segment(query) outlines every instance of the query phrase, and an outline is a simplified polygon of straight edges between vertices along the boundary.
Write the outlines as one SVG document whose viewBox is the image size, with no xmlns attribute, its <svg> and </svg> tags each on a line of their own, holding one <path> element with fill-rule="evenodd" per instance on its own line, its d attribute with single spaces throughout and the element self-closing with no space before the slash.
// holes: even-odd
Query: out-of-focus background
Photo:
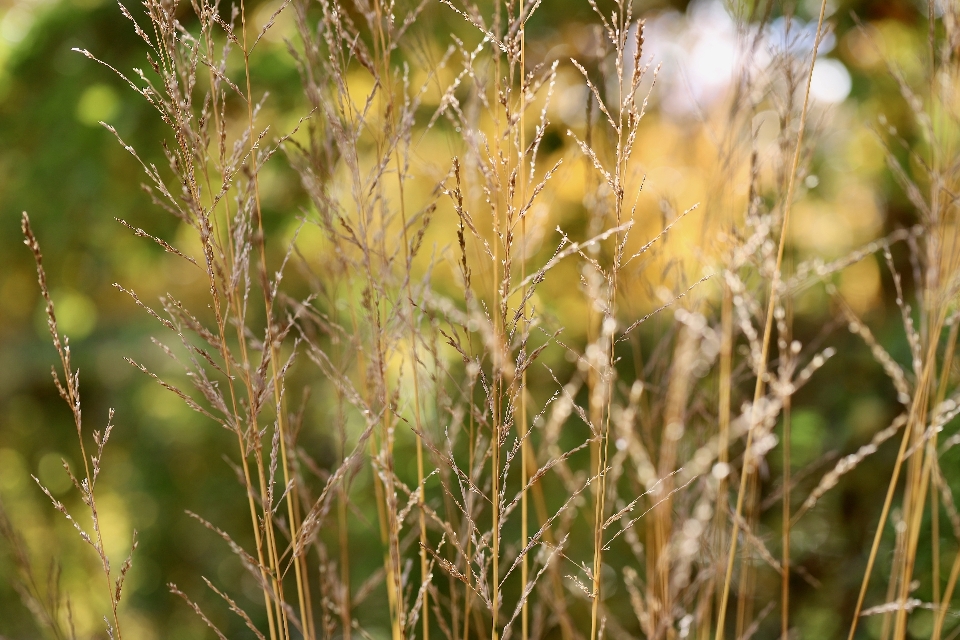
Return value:
<svg viewBox="0 0 960 640">
<path fill-rule="evenodd" d="M 131 638 L 207 638 L 204 624 L 164 586 L 173 581 L 191 593 L 202 593 L 201 574 L 234 586 L 257 602 L 260 591 L 218 539 L 184 514 L 186 508 L 220 524 L 245 521 L 242 495 L 229 464 L 220 460 L 227 434 L 199 417 L 125 362 L 123 356 L 163 366 L 149 340 L 159 327 L 111 284 L 135 285 L 142 300 L 151 301 L 168 291 L 205 293 L 203 283 L 115 221 L 119 217 L 160 237 L 187 242 L 176 220 L 155 208 L 140 188 L 141 167 L 98 122 L 107 121 L 147 159 L 162 162 L 162 127 L 156 114 L 110 71 L 71 49 L 83 48 L 123 70 L 146 64 L 144 46 L 116 5 L 106 0 L 0 0 L 0 499 L 42 569 L 55 560 L 63 567 L 63 586 L 81 604 L 95 588 L 95 560 L 29 477 L 33 474 L 67 504 L 76 499 L 60 463 L 81 464 L 70 414 L 55 392 L 49 372 L 57 357 L 49 341 L 32 258 L 21 242 L 20 214 L 28 210 L 42 247 L 62 330 L 69 335 L 81 377 L 85 419 L 92 428 L 104 424 L 108 407 L 116 407 L 116 428 L 101 481 L 103 525 L 117 558 L 126 555 L 125 531 L 139 530 L 140 544 L 126 597 Z M 917 142 L 911 118 L 887 64 L 898 66 L 909 81 L 922 76 L 926 46 L 925 8 L 910 0 L 831 0 L 827 7 L 833 29 L 821 47 L 812 88 L 812 126 L 819 136 L 791 232 L 796 256 L 834 258 L 916 220 L 911 206 L 891 176 L 874 129 L 894 127 L 909 145 Z M 715 107 L 730 91 L 739 35 L 735 11 L 720 0 L 639 1 L 636 11 L 647 20 L 644 53 L 662 66 L 637 152 L 647 172 L 643 210 L 658 229 L 666 202 L 679 212 L 697 202 L 709 202 L 723 116 Z M 822 286 L 808 288 L 796 301 L 797 333 L 836 345 L 839 355 L 819 374 L 833 383 L 813 385 L 798 396 L 794 420 L 796 467 L 800 468 L 833 451 L 845 454 L 866 441 L 893 414 L 893 391 L 866 348 L 837 321 Z M 862 572 L 862 553 L 875 525 L 893 451 L 883 451 L 850 475 L 797 533 L 795 560 L 823 586 L 799 589 L 797 623 L 809 637 L 834 638 L 843 626 L 836 604 L 854 597 Z M 910 360 L 888 270 L 872 256 L 831 279 L 891 353 L 903 362 Z M 546 59 L 584 55 L 593 21 L 586 1 L 546 0 L 528 34 L 529 50 Z M 296 70 L 281 38 L 267 38 L 254 64 L 259 86 L 271 92 L 266 109 L 282 131 L 305 113 Z M 265 218 L 280 251 L 292 234 L 297 210 L 305 202 L 296 176 L 280 160 L 263 177 Z M 0 548 L 0 637 L 33 638 L 36 630 L 12 585 L 12 565 L 6 549 Z M 564 131 L 584 118 L 582 89 L 568 64 L 559 77 L 555 128 L 547 142 L 553 152 L 569 144 Z M 820 2 L 793 2 L 792 45 L 808 52 Z M 463 21 L 438 2 L 423 14 L 440 49 Z M 582 210 L 575 175 L 568 175 L 551 204 L 560 219 Z M 753 123 L 762 150 L 776 140 L 779 125 L 772 111 L 759 114 Z M 76 607 L 76 624 L 86 638 L 99 624 L 88 607 Z M 254 23 L 264 24 L 279 3 L 271 0 L 252 9 Z M 774 17 L 769 38 L 788 32 L 783 17 Z M 925 617 L 917 616 L 913 633 L 922 637 Z M 320 456 L 328 441 L 320 434 L 313 436 Z M 363 536 L 377 544 L 373 526 Z M 555 305 L 564 314 L 561 291 Z"/>
</svg>

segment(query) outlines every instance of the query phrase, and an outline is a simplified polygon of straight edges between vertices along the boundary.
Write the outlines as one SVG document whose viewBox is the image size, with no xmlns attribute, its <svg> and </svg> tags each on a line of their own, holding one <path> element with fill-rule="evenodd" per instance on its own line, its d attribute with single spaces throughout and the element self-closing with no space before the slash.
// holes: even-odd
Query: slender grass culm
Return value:
<svg viewBox="0 0 960 640">
<path fill-rule="evenodd" d="M 50 295 L 40 247 L 33 233 L 27 213 L 22 214 L 21 225 L 24 241 L 35 261 L 40 291 L 44 301 L 47 326 L 62 367 L 61 374 L 52 369 L 54 383 L 60 396 L 71 410 L 83 464 L 83 473 L 78 478 L 65 460 L 63 467 L 72 484 L 78 491 L 91 519 L 93 534 L 89 533 L 58 499 L 34 475 L 34 480 L 59 512 L 71 523 L 83 541 L 92 547 L 98 558 L 108 598 L 110 614 L 103 618 L 108 636 L 112 639 L 122 639 L 121 625 L 118 610 L 126 577 L 132 566 L 132 558 L 137 545 L 137 532 L 133 532 L 130 554 L 117 571 L 112 568 L 106 550 L 95 491 L 103 460 L 104 450 L 112 432 L 114 411 L 110 409 L 104 430 L 95 430 L 91 435 L 97 450 L 88 457 L 84 442 L 87 437 L 83 425 L 79 386 L 79 370 L 73 368 L 69 339 L 59 331 L 54 304 Z M 37 605 L 33 612 L 40 617 L 45 628 L 58 638 L 75 637 L 69 598 L 66 603 L 66 626 L 58 614 L 60 603 L 56 597 L 45 604 L 34 596 L 28 596 Z M 12 531 L 5 527 L 8 536 L 13 537 Z M 32 585 L 34 595 L 37 585 Z M 25 559 L 24 568 L 29 568 Z"/>
<path fill-rule="evenodd" d="M 821 255 L 801 242 L 805 218 L 835 204 L 814 190 L 832 165 L 833 116 L 813 95 L 839 21 L 823 0 L 805 21 L 776 3 L 716 3 L 736 32 L 730 85 L 716 102 L 691 105 L 685 120 L 661 100 L 670 30 L 629 0 L 584 0 L 575 29 L 539 0 L 396 0 L 284 0 L 274 3 L 144 0 L 141 10 L 121 6 L 147 62 L 131 71 L 94 51 L 76 50 L 124 83 L 165 128 L 157 149 L 134 148 L 110 123 L 101 123 L 143 171 L 145 192 L 177 229 L 170 238 L 118 218 L 121 227 L 164 253 L 165 267 L 187 275 L 157 301 L 142 294 L 147 283 L 117 282 L 118 300 L 151 323 L 155 355 L 126 359 L 144 381 L 178 398 L 221 438 L 210 438 L 238 483 L 215 498 L 242 515 L 242 521 L 181 504 L 191 531 L 212 537 L 242 578 L 165 571 L 168 592 L 216 638 L 462 640 L 647 638 L 653 640 L 833 637 L 893 639 L 957 637 L 960 519 L 953 495 L 960 395 L 956 354 L 960 292 L 959 161 L 960 7 L 930 0 L 923 71 L 883 60 L 917 132 L 915 140 L 881 119 L 874 132 L 912 216 L 855 249 Z M 58 321 L 37 237 L 23 213 L 22 234 L 36 264 L 47 326 L 60 363 L 53 382 L 72 414 L 84 468 L 63 464 L 92 525 L 37 480 L 46 495 L 95 552 L 98 570 L 85 600 L 61 593 L 59 571 L 40 581 L 16 516 L 0 508 L 0 534 L 11 550 L 13 583 L 40 630 L 54 639 L 129 635 L 135 608 L 124 588 L 138 540 L 120 567 L 111 564 L 97 485 L 115 413 L 93 433 L 82 421 L 78 373 Z M 811 426 L 816 402 L 833 402 L 853 363 L 875 369 L 885 403 L 847 441 Z M 881 266 L 896 328 L 857 302 L 843 278 L 860 265 Z M 841 567 L 823 510 L 854 511 L 857 490 L 872 498 L 855 508 L 867 531 Z M 663 147 L 692 147 L 705 168 L 689 192 L 668 193 Z M 820 436 L 849 449 L 826 453 Z M 859 42 L 881 37 L 859 24 Z"/>
</svg>

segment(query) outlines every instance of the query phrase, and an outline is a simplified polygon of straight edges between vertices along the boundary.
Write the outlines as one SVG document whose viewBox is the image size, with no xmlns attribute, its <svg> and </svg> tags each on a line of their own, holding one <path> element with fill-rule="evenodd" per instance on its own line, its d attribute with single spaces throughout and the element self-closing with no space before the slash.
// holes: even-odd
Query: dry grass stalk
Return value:
<svg viewBox="0 0 960 640">
<path fill-rule="evenodd" d="M 117 572 L 112 566 L 106 552 L 95 492 L 96 482 L 100 473 L 105 447 L 113 429 L 113 409 L 109 411 L 106 427 L 102 431 L 96 430 L 91 435 L 97 451 L 88 459 L 86 449 L 80 398 L 79 370 L 73 370 L 69 338 L 60 334 L 54 304 L 50 295 L 39 244 L 32 230 L 28 214 L 24 212 L 21 219 L 21 227 L 25 243 L 35 259 L 40 291 L 44 301 L 47 326 L 62 367 L 62 380 L 55 367 L 51 369 L 54 383 L 61 397 L 71 410 L 84 468 L 84 474 L 78 479 L 65 460 L 62 467 L 79 493 L 83 503 L 89 512 L 93 529 L 92 535 L 75 519 L 64 505 L 33 475 L 34 480 L 59 512 L 68 520 L 84 542 L 93 548 L 98 557 L 105 581 L 111 617 L 104 616 L 106 632 L 111 639 L 121 640 L 122 634 L 118 610 L 126 577 L 132 566 L 132 557 L 137 545 L 137 533 L 133 532 L 130 553 Z M 51 573 L 51 586 L 48 590 L 49 601 L 43 605 L 37 598 L 35 584 L 32 594 L 27 592 L 28 601 L 38 604 L 41 618 L 56 636 L 63 636 L 58 617 L 59 597 L 52 587 L 59 580 Z M 25 553 L 20 552 L 21 569 L 30 573 Z M 11 531 L 5 538 L 15 535 L 5 524 L 4 531 Z M 74 636 L 71 622 L 70 633 Z"/>
</svg>

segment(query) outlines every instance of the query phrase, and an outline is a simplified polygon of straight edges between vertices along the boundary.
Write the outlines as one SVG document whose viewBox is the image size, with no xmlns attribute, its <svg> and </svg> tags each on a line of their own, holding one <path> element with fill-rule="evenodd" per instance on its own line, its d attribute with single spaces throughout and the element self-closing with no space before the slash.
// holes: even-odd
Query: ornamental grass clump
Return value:
<svg viewBox="0 0 960 640">
<path fill-rule="evenodd" d="M 156 325 L 155 347 L 182 371 L 170 375 L 129 358 L 128 363 L 228 435 L 237 490 L 217 498 L 242 504 L 249 521 L 238 531 L 188 510 L 200 536 L 211 532 L 239 561 L 259 592 L 256 602 L 232 585 L 203 577 L 208 593 L 168 585 L 218 637 L 297 638 L 660 638 L 794 637 L 793 590 L 820 584 L 791 554 L 793 537 L 826 494 L 891 439 L 901 438 L 855 604 L 843 613 L 852 640 L 865 616 L 882 616 L 879 638 L 906 638 L 913 611 L 933 611 L 932 638 L 947 637 L 960 557 L 940 529 L 960 539 L 949 470 L 940 466 L 958 410 L 954 356 L 960 264 L 956 197 L 957 8 L 931 2 L 928 85 L 916 88 L 890 67 L 925 139 L 903 167 L 896 131 L 878 128 L 892 170 L 916 209 L 917 222 L 832 261 L 791 250 L 791 220 L 803 198 L 818 137 L 830 122 L 810 100 L 818 46 L 829 29 L 824 1 L 808 49 L 770 44 L 770 9 L 740 17 L 742 53 L 716 140 L 717 163 L 708 200 L 645 210 L 644 145 L 660 68 L 646 41 L 645 22 L 629 1 L 589 3 L 595 28 L 577 57 L 550 54 L 532 34 L 551 9 L 538 1 L 405 3 L 286 0 L 256 29 L 245 5 L 145 0 L 143 16 L 121 6 L 146 54 L 146 66 L 130 73 L 94 52 L 79 51 L 121 77 L 168 128 L 162 147 L 167 166 L 155 166 L 104 123 L 143 171 L 156 210 L 175 217 L 190 238 L 166 239 L 119 219 L 135 235 L 158 246 L 202 281 L 205 299 L 175 291 L 148 301 L 131 281 L 114 285 Z M 850 327 L 886 374 L 903 411 L 851 453 L 797 470 L 790 454 L 795 397 L 806 385 L 833 384 L 820 369 L 838 355 L 829 333 L 803 344 L 793 327 L 797 298 L 815 286 L 827 291 L 836 320 Z M 53 340 L 64 371 L 55 381 L 75 420 L 85 472 L 66 470 L 92 517 L 93 535 L 47 492 L 99 557 L 109 594 L 106 633 L 120 639 L 123 626 L 122 586 L 132 561 L 112 567 L 101 538 L 94 492 L 114 414 L 89 454 L 69 345 L 58 331 L 36 240 L 24 214 L 23 231 L 36 260 Z M 888 352 L 831 281 L 843 268 L 879 257 L 889 268 L 910 349 L 907 365 Z M 254 72 L 260 43 L 281 27 L 299 76 L 298 115 L 278 117 Z M 18 565 L 25 602 L 53 637 L 69 637 L 70 606 L 42 595 L 27 559 Z M 266 168 L 280 165 L 297 173 L 303 207 L 283 213 L 286 233 L 264 211 Z M 774 145 L 761 152 L 756 115 L 771 110 L 780 124 Z M 438 48 L 423 34 L 440 15 L 455 32 Z M 914 302 L 908 301 L 894 251 L 910 255 Z M 574 214 L 555 205 L 571 180 L 582 193 Z M 584 97 L 563 127 L 556 118 L 571 94 Z M 916 564 L 925 535 L 934 547 L 931 569 Z M 376 550 L 353 538 L 360 526 L 376 530 Z M 885 536 L 892 513 L 898 517 L 894 541 Z M 3 519 L 3 537 L 16 542 L 15 528 Z M 877 560 L 889 566 L 878 591 Z M 667 244 L 680 233 L 685 253 Z M 916 597 L 919 580 L 931 600 Z"/>
</svg>

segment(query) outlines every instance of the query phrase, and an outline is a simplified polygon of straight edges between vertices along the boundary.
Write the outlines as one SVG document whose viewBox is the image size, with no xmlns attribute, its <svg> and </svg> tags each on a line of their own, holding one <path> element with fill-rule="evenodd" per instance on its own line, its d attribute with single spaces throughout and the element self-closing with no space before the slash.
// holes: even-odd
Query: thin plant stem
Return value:
<svg viewBox="0 0 960 640">
<path fill-rule="evenodd" d="M 79 370 L 74 371 L 71 360 L 69 339 L 65 336 L 62 342 L 56 318 L 54 304 L 49 292 L 39 244 L 33 233 L 27 213 L 23 211 L 21 219 L 21 230 L 26 244 L 34 256 L 39 286 L 44 300 L 48 328 L 60 361 L 64 379 L 62 385 L 54 368 L 52 372 L 58 391 L 71 410 L 84 468 L 84 482 L 79 484 L 71 473 L 70 477 L 84 495 L 82 499 L 89 509 L 93 522 L 95 543 L 84 532 L 85 540 L 94 547 L 98 554 L 107 592 L 116 640 L 121 640 L 121 630 L 118 613 L 120 591 L 118 582 L 115 590 L 110 564 L 105 551 L 103 536 L 95 496 L 95 481 L 100 462 L 99 458 L 94 459 L 94 474 L 90 470 L 90 460 L 87 454 L 83 439 L 79 384 Z M 54 502 L 60 512 L 67 513 L 61 504 Z M 105 443 L 110 428 L 103 436 Z M 44 487 L 44 492 L 52 499 L 51 495 Z"/>
<path fill-rule="evenodd" d="M 404 193 L 404 185 L 405 179 L 399 146 L 394 149 L 394 156 L 397 174 L 398 197 L 401 216 L 402 236 L 404 246 L 405 272 L 404 277 L 408 310 L 408 326 L 410 333 L 412 361 L 411 365 L 414 396 L 414 414 L 416 430 L 415 439 L 416 443 L 417 477 L 419 492 L 419 547 L 421 579 L 425 584 L 428 580 L 427 539 L 425 501 L 425 475 L 423 441 L 424 430 L 421 411 L 419 375 L 418 335 L 414 318 L 414 304 L 412 292 L 412 262 L 407 227 L 406 199 Z M 382 9 L 378 0 L 377 4 L 378 20 L 378 30 L 381 40 L 382 66 L 386 81 L 389 114 L 397 115 L 393 90 L 392 71 L 389 57 L 390 51 L 387 45 L 381 13 Z M 422 625 L 423 640 L 429 640 L 430 622 L 429 600 L 430 596 L 430 588 L 423 588 Z"/>
<path fill-rule="evenodd" d="M 797 142 L 791 167 L 775 266 L 766 313 L 761 354 L 752 407 L 752 423 L 756 421 L 757 406 L 763 395 L 774 312 L 779 290 L 784 251 L 801 152 L 810 98 L 810 91 L 817 55 L 817 51 L 821 39 L 826 8 L 826 0 L 822 0 L 819 15 L 800 119 Z M 724 625 L 731 584 L 739 532 L 739 523 L 743 510 L 748 478 L 751 474 L 750 468 L 754 429 L 752 424 L 747 435 L 744 460 L 736 506 L 736 517 L 732 526 L 730 546 L 717 624 L 716 639 L 724 637 Z"/>
<path fill-rule="evenodd" d="M 908 475 L 908 490 L 905 497 L 908 529 L 906 540 L 907 547 L 902 559 L 898 602 L 904 603 L 909 595 L 926 498 L 931 469 L 931 464 L 928 446 L 921 446 L 926 423 L 930 389 L 934 381 L 933 372 L 936 366 L 936 355 L 937 341 L 945 316 L 944 309 L 928 334 L 929 343 L 923 372 L 918 384 L 911 412 L 913 419 L 907 426 L 908 433 L 912 434 L 912 444 L 920 447 L 918 454 L 911 457 Z M 893 638 L 906 638 L 906 607 L 901 606 L 897 611 Z"/>
<path fill-rule="evenodd" d="M 495 201 L 493 225 L 494 229 L 493 256 L 494 335 L 493 374 L 493 396 L 491 442 L 491 493 L 492 577 L 491 640 L 499 640 L 500 586 L 500 528 L 501 478 L 500 474 L 502 427 L 503 362 L 505 345 L 504 308 L 507 303 L 502 294 L 500 267 L 501 263 L 500 249 L 501 239 L 505 239 L 501 226 L 501 194 L 498 193 Z M 494 117 L 495 139 L 495 171 L 501 171 L 499 160 L 502 156 L 500 144 L 502 139 L 500 110 L 496 108 Z M 501 57 L 498 50 L 495 56 L 495 94 L 500 95 L 503 90 L 501 83 Z M 496 3 L 495 25 L 499 28 L 501 21 L 501 8 L 499 0 Z M 507 247 L 504 241 L 504 254 L 502 262 L 505 266 L 508 262 Z"/>
<path fill-rule="evenodd" d="M 241 1 L 242 44 L 246 85 L 249 146 L 251 169 L 251 178 L 254 184 L 255 212 L 258 228 L 256 236 L 261 270 L 261 285 L 264 301 L 270 357 L 270 365 L 280 444 L 282 472 L 285 486 L 290 486 L 286 430 L 286 414 L 277 365 L 279 357 L 275 337 L 269 279 L 267 275 L 256 141 L 253 108 L 254 100 L 251 87 L 250 58 L 251 49 L 248 43 L 245 3 Z M 265 509 L 264 516 L 264 527 L 275 574 L 273 581 L 277 597 L 278 617 L 283 637 L 290 639 L 290 624 L 284 604 L 284 593 L 279 557 L 271 515 Z M 306 594 L 308 578 L 305 574 L 304 557 L 293 557 L 300 617 L 306 639 L 312 640 L 313 636 L 311 620 L 307 616 Z M 298 506 L 299 500 L 295 482 L 286 498 L 291 539 L 295 541 L 299 527 Z M 265 479 L 261 473 L 261 495 L 267 496 Z M 256 452 L 259 462 L 260 454 L 259 447 Z M 258 466 L 264 468 L 261 461 Z"/>
<path fill-rule="evenodd" d="M 732 292 L 728 282 L 724 279 L 721 306 L 721 322 L 719 382 L 718 399 L 718 422 L 719 436 L 717 462 L 723 472 L 717 483 L 717 501 L 714 517 L 717 548 L 723 548 L 723 532 L 726 528 L 728 501 L 727 488 L 729 473 L 729 434 L 731 413 L 733 330 Z M 699 637 L 704 640 L 710 637 L 711 610 L 714 603 L 719 606 L 721 592 L 718 575 L 714 575 L 710 581 L 709 588 L 705 593 L 704 613 L 700 623 L 701 627 Z"/>
<path fill-rule="evenodd" d="M 791 532 L 790 528 L 791 510 L 791 402 L 792 396 L 788 394 L 784 397 L 783 416 L 783 479 L 782 532 L 781 583 L 781 640 L 789 640 L 790 598 L 790 554 Z"/>
<path fill-rule="evenodd" d="M 421 578 L 425 583 L 428 579 L 426 512 L 424 508 L 425 479 L 423 444 L 422 438 L 423 430 L 423 423 L 421 418 L 419 377 L 417 370 L 419 363 L 417 344 L 418 335 L 413 317 L 413 303 L 410 270 L 411 270 L 407 224 L 403 194 L 403 182 L 399 155 L 397 151 L 397 165 L 401 214 L 407 273 L 405 277 L 409 310 L 408 316 L 412 353 L 412 374 L 414 394 L 414 411 L 416 434 L 417 479 L 420 493 L 418 499 L 420 510 L 419 524 L 420 536 L 420 562 Z M 424 640 L 429 640 L 429 588 L 424 589 L 422 628 Z"/>
<path fill-rule="evenodd" d="M 519 436 L 521 443 L 521 549 L 526 549 L 529 539 L 529 513 L 527 487 L 530 456 L 528 436 L 527 393 L 527 368 L 525 363 L 521 376 Z M 525 149 L 525 122 L 526 102 L 525 73 L 525 28 L 521 27 L 519 35 L 520 45 L 520 62 L 519 141 L 517 173 L 520 177 L 519 192 L 520 211 L 526 205 L 526 182 L 524 169 Z M 521 215 L 521 282 L 526 282 L 527 227 L 526 214 Z M 521 607 L 521 640 L 529 640 L 529 613 L 528 598 L 524 598 Z M 521 589 L 525 591 L 529 578 L 529 553 L 524 553 L 521 566 Z M 522 306 L 521 313 L 526 323 L 526 308 L 527 288 L 525 283 L 521 292 Z M 523 11 L 522 0 L 520 10 Z M 529 331 L 524 327 L 525 334 Z"/>
<path fill-rule="evenodd" d="M 960 575 L 960 549 L 955 555 L 947 583 L 942 602 L 948 604 L 942 604 L 939 608 L 935 610 L 935 619 L 934 628 L 931 637 L 932 640 L 940 640 L 947 614 L 949 610 L 949 604 L 952 600 L 954 590 Z"/>
<path fill-rule="evenodd" d="M 884 526 L 890 510 L 907 446 L 910 441 L 910 429 L 906 428 L 904 433 L 891 476 L 890 481 L 880 516 L 878 525 L 868 558 L 867 566 L 862 581 L 861 587 L 855 608 L 850 630 L 848 634 L 848 640 L 854 639 L 857 626 L 870 577 L 879 549 L 879 543 L 882 536 Z"/>
<path fill-rule="evenodd" d="M 933 601 L 935 608 L 941 606 L 941 588 L 940 565 L 941 560 L 940 537 L 939 506 L 937 483 L 932 483 L 930 488 L 931 512 L 931 525 Z M 960 322 L 954 322 L 950 329 L 943 361 L 935 406 L 939 406 L 945 400 L 949 379 L 949 375 L 953 367 L 953 361 Z M 928 456 L 936 456 L 937 434 L 934 433 L 928 445 Z"/>
<path fill-rule="evenodd" d="M 472 576 L 471 549 L 473 537 L 469 531 L 466 536 L 467 540 L 465 555 L 465 569 L 464 573 L 468 585 L 464 588 L 463 623 L 463 640 L 469 640 L 470 633 L 471 608 L 473 591 L 470 587 Z M 471 477 L 475 465 L 476 445 L 476 430 L 475 417 L 472 405 L 475 390 L 473 380 L 469 388 L 471 404 L 468 410 L 469 418 L 468 461 L 468 471 Z M 471 333 L 468 337 L 469 354 L 473 358 L 473 337 Z M 466 513 L 469 518 L 469 504 Z"/>
</svg>

